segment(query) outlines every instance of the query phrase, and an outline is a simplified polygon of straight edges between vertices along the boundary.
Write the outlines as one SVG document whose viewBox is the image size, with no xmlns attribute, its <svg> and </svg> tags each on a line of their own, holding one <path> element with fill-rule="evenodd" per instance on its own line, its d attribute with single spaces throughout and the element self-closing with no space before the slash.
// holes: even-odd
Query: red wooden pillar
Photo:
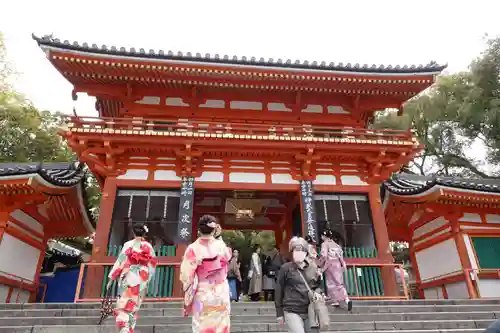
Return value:
<svg viewBox="0 0 500 333">
<path fill-rule="evenodd" d="M 4 233 L 7 227 L 10 216 L 11 208 L 10 210 L 9 206 L 1 206 L 0 204 L 0 243 L 1 241 Z"/>
<path fill-rule="evenodd" d="M 421 278 L 416 257 L 413 240 L 412 239 L 409 243 L 409 252 L 411 264 L 415 275 L 416 284 L 417 288 L 417 292 L 419 296 L 420 299 L 424 299 L 425 297 L 424 293 L 421 287 Z M 412 238 L 413 236 L 413 231 L 411 236 Z"/>
<path fill-rule="evenodd" d="M 458 222 L 459 217 L 454 216 L 449 219 L 453 236 L 455 241 L 461 264 L 464 271 L 464 275 L 466 284 L 468 290 L 469 298 L 473 299 L 478 298 L 478 293 L 476 288 L 471 278 L 470 279 L 470 274 L 472 267 L 468 253 L 468 251 L 464 240 L 463 233 L 460 229 L 459 220 Z"/>
<path fill-rule="evenodd" d="M 103 260 L 107 255 L 108 244 L 111 227 L 114 204 L 117 193 L 116 177 L 106 177 L 101 198 L 99 214 L 99 219 L 96 228 L 96 232 L 93 246 L 93 250 L 91 260 L 93 262 L 99 262 L 99 260 Z"/>
<path fill-rule="evenodd" d="M 388 232 L 380 196 L 379 185 L 375 184 L 371 185 L 368 194 L 372 216 L 378 254 L 378 259 L 387 264 L 393 264 L 393 259 L 390 247 Z M 393 266 L 388 266 L 386 267 L 382 267 L 381 271 L 384 284 L 384 296 L 399 296 L 399 290 L 396 279 L 394 268 Z"/>
<path fill-rule="evenodd" d="M 107 254 L 109 238 L 111 227 L 114 204 L 117 193 L 116 177 L 107 177 L 105 180 L 101 198 L 99 215 L 99 219 L 97 224 L 92 253 L 91 260 L 92 263 L 99 263 L 105 261 Z M 104 278 L 104 267 L 95 266 L 93 267 L 88 267 L 85 281 L 84 296 L 87 298 L 95 298 L 100 296 L 101 284 Z"/>
<path fill-rule="evenodd" d="M 35 289 L 30 295 L 29 302 L 35 302 L 38 292 L 40 275 L 43 263 L 45 256 L 45 251 L 41 249 L 40 254 L 40 255 L 38 260 L 34 278 L 33 281 L 34 281 Z M 45 236 L 42 242 L 46 247 L 47 241 L 48 243 L 48 238 Z"/>
</svg>

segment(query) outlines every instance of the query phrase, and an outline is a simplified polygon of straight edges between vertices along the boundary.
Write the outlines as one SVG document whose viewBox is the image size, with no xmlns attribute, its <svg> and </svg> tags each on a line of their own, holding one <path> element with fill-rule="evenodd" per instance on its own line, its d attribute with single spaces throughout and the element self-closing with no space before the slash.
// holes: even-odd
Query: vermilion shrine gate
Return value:
<svg viewBox="0 0 500 333">
<path fill-rule="evenodd" d="M 427 177 L 404 174 L 399 174 L 384 184 L 385 192 L 384 205 L 390 240 L 408 242 L 410 246 L 410 256 L 415 273 L 418 289 L 422 298 L 443 298 L 447 299 L 500 297 L 500 181 L 488 179 L 471 179 L 444 177 Z"/>
<path fill-rule="evenodd" d="M 431 85 L 444 67 L 434 63 L 424 66 L 377 66 L 299 62 L 184 53 L 160 52 L 72 43 L 47 37 L 34 37 L 52 64 L 74 86 L 73 97 L 80 93 L 95 96 L 99 118 L 73 116 L 63 133 L 69 145 L 90 168 L 102 186 L 103 194 L 92 259 L 85 277 L 85 290 L 79 293 L 76 300 L 94 300 L 100 297 L 106 265 L 112 264 L 120 245 L 130 237 L 129 221 L 145 221 L 149 226 L 161 263 L 155 282 L 148 295 L 150 299 L 174 299 L 181 296 L 176 271 L 186 244 L 192 241 L 198 217 L 207 213 L 216 215 L 226 229 L 274 230 L 277 245 L 285 244 L 292 235 L 309 234 L 317 239 L 320 230 L 327 224 L 345 236 L 351 277 L 355 282 L 350 291 L 355 297 L 398 297 L 388 234 L 379 192 L 381 183 L 411 160 L 422 147 L 409 132 L 370 129 L 376 111 L 388 108 L 401 108 L 403 103 Z"/>
</svg>

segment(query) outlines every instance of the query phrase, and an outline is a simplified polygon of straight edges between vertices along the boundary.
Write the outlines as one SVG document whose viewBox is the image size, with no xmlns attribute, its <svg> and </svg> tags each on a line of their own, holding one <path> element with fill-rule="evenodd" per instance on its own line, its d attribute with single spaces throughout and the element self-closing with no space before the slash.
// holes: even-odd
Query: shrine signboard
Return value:
<svg viewBox="0 0 500 333">
<path fill-rule="evenodd" d="M 304 236 L 310 236 L 314 242 L 318 243 L 318 228 L 316 219 L 316 215 L 314 203 L 314 195 L 312 181 L 310 180 L 301 180 L 300 183 L 301 212 L 302 220 L 304 224 Z"/>
<path fill-rule="evenodd" d="M 184 176 L 182 179 L 180 192 L 179 215 L 177 234 L 176 238 L 178 243 L 191 243 L 192 239 L 192 221 L 193 215 L 194 193 L 194 177 Z"/>
</svg>

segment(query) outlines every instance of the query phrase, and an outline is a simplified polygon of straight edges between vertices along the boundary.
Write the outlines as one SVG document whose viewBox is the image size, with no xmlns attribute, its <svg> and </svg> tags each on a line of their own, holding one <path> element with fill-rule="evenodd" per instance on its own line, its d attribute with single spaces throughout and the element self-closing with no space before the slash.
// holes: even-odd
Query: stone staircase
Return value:
<svg viewBox="0 0 500 333">
<path fill-rule="evenodd" d="M 328 331 L 338 333 L 347 332 L 370 333 L 398 332 L 403 333 L 480 333 L 497 318 L 500 318 L 500 300 L 424 300 L 402 301 L 355 301 L 352 313 L 347 313 L 343 310 L 332 308 L 330 314 L 332 323 Z M 0 304 L 0 333 L 117 333 L 113 318 L 107 319 L 103 326 L 96 326 L 99 316 L 99 304 Z M 190 318 L 182 318 L 179 303 L 146 303 L 141 310 L 137 333 L 180 333 L 191 332 Z M 277 323 L 273 303 L 233 303 L 231 332 L 276 332 L 283 331 Z"/>
</svg>

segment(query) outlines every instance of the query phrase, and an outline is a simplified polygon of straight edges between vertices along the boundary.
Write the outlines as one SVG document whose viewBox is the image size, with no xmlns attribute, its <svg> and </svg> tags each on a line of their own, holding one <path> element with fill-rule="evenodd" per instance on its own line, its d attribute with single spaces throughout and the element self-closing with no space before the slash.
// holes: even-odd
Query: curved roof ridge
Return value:
<svg viewBox="0 0 500 333">
<path fill-rule="evenodd" d="M 384 185 L 389 192 L 399 195 L 414 195 L 422 193 L 430 189 L 435 186 L 440 186 L 459 189 L 477 191 L 491 193 L 500 193 L 500 180 L 492 179 L 470 179 L 458 177 L 440 176 L 423 176 L 401 173 L 384 182 Z M 415 181 L 421 178 L 421 182 Z"/>
<path fill-rule="evenodd" d="M 85 175 L 84 164 L 77 162 L 57 162 L 53 163 L 33 162 L 27 162 L 25 163 L 0 163 L 0 178 L 3 177 L 15 176 L 33 174 L 37 174 L 46 181 L 54 185 L 64 187 L 71 187 L 76 185 L 81 182 Z"/>
<path fill-rule="evenodd" d="M 440 72 L 446 68 L 447 64 L 439 64 L 435 61 L 431 61 L 426 64 L 410 65 L 395 65 L 347 63 L 338 62 L 340 63 L 321 61 L 305 61 L 286 59 L 276 59 L 270 58 L 266 60 L 262 57 L 233 56 L 216 54 L 183 52 L 179 52 L 149 49 L 147 52 L 143 47 L 138 49 L 104 45 L 100 46 L 96 44 L 80 43 L 76 41 L 62 40 L 55 38 L 51 35 L 45 35 L 41 38 L 32 33 L 32 38 L 41 46 L 55 47 L 69 50 L 111 55 L 114 56 L 131 56 L 139 58 L 161 59 L 183 61 L 191 61 L 209 63 L 215 63 L 233 65 L 250 65 L 269 67 L 275 67 L 287 69 L 324 70 L 353 72 L 364 73 L 385 73 L 389 74 L 394 73 L 431 73 Z"/>
</svg>

